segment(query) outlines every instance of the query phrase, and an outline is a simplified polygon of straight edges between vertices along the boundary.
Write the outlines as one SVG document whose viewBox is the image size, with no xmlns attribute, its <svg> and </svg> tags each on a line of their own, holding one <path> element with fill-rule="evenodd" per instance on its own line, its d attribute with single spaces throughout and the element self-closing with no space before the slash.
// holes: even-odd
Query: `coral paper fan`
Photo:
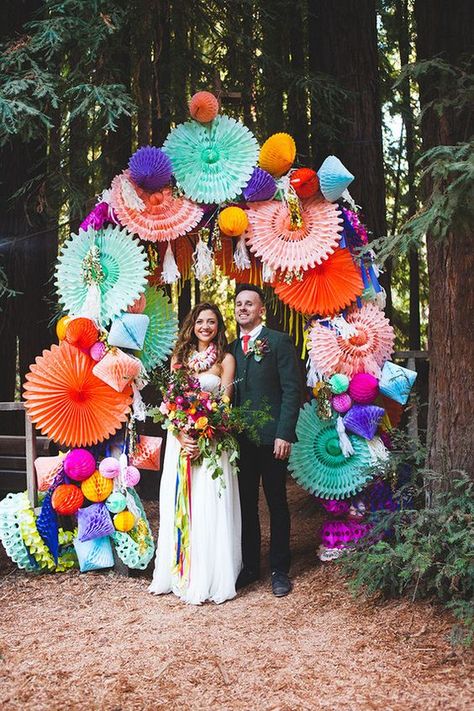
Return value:
<svg viewBox="0 0 474 711">
<path fill-rule="evenodd" d="M 126 205 L 122 192 L 123 181 L 129 179 L 129 171 L 124 171 L 124 173 L 115 177 L 111 187 L 111 202 L 121 223 L 131 232 L 136 234 L 143 240 L 156 242 L 172 240 L 184 235 L 197 226 L 204 214 L 202 208 L 184 197 L 174 197 L 170 187 L 164 187 L 162 190 L 150 193 L 136 185 L 135 189 L 137 194 L 144 204 L 144 208 L 141 212 Z"/>
<path fill-rule="evenodd" d="M 131 398 L 129 386 L 122 394 L 116 391 L 93 375 L 94 360 L 64 341 L 58 346 L 53 344 L 50 350 L 44 350 L 42 356 L 37 357 L 28 374 L 24 386 L 25 407 L 32 422 L 37 425 L 41 432 L 57 442 L 69 447 L 91 446 L 107 438 L 120 428 L 130 410 Z"/>
<path fill-rule="evenodd" d="M 324 316 L 333 315 L 351 304 L 363 292 L 363 283 L 359 271 L 356 267 L 348 250 L 339 248 L 319 265 L 305 271 L 301 281 L 295 280 L 288 284 L 283 282 L 275 284 L 275 293 L 282 301 L 299 312 L 310 315 L 317 314 Z"/>
<path fill-rule="evenodd" d="M 279 269 L 283 270 L 306 269 L 320 263 L 333 253 L 339 242 L 342 219 L 337 207 L 320 198 L 312 198 L 304 202 L 302 212 L 303 227 L 291 231 L 289 210 L 285 203 L 278 201 L 258 202 L 252 203 L 247 212 L 250 228 L 246 237 L 250 249 L 274 270 Z"/>
<path fill-rule="evenodd" d="M 346 322 L 353 327 L 354 334 L 350 336 L 343 336 L 336 328 L 324 326 L 318 323 L 310 329 L 309 338 L 310 356 L 315 368 L 319 372 L 329 376 L 336 372 L 343 373 L 350 377 L 358 373 L 365 372 L 380 378 L 381 366 L 392 354 L 394 342 L 394 331 L 388 320 L 380 309 L 372 303 L 366 303 L 359 309 L 354 307 L 346 317 Z"/>
<path fill-rule="evenodd" d="M 170 157 L 173 167 L 173 171 L 178 184 L 190 199 L 204 203 L 219 203 L 236 198 L 248 183 L 257 160 L 258 152 L 258 144 L 252 133 L 243 125 L 231 117 L 218 115 L 210 125 L 202 125 L 194 121 L 181 124 L 171 131 L 162 148 Z"/>
</svg>

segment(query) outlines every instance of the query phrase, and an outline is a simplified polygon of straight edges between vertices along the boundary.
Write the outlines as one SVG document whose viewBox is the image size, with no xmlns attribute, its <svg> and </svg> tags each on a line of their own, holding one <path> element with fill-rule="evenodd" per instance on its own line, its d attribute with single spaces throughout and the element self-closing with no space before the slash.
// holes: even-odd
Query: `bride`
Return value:
<svg viewBox="0 0 474 711">
<path fill-rule="evenodd" d="M 191 466 L 190 569 L 188 579 L 181 578 L 176 570 L 176 545 L 175 502 L 178 461 L 182 449 L 194 460 L 200 455 L 195 440 L 183 433 L 175 436 L 168 431 L 159 502 L 160 522 L 154 573 L 149 591 L 156 594 L 172 592 L 186 602 L 197 605 L 209 599 L 218 604 L 236 596 L 235 583 L 241 568 L 241 515 L 237 476 L 233 475 L 226 451 L 220 456 L 224 482 L 213 480 L 205 461 Z M 211 392 L 224 391 L 231 399 L 235 369 L 235 358 L 226 351 L 227 342 L 223 318 L 218 308 L 209 302 L 196 305 L 187 317 L 180 331 L 170 366 L 180 364 L 199 379 L 202 389 Z"/>
</svg>

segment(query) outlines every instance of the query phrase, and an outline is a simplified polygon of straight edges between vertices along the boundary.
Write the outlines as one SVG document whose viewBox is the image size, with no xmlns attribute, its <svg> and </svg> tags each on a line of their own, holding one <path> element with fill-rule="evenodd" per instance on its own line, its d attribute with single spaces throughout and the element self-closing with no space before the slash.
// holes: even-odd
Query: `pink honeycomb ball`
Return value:
<svg viewBox="0 0 474 711">
<path fill-rule="evenodd" d="M 99 361 L 106 355 L 107 349 L 106 345 L 102 341 L 98 341 L 90 347 L 89 354 L 92 359 L 97 362 Z"/>
<path fill-rule="evenodd" d="M 333 396 L 331 403 L 334 410 L 339 413 L 345 413 L 351 408 L 352 404 L 352 400 L 348 393 L 342 393 Z"/>
<path fill-rule="evenodd" d="M 120 472 L 120 465 L 118 460 L 113 457 L 105 457 L 100 463 L 99 467 L 99 471 L 105 478 L 112 479 L 118 476 Z"/>
<path fill-rule="evenodd" d="M 124 482 L 127 487 L 132 487 L 136 486 L 139 482 L 141 477 L 140 472 L 137 467 L 133 466 L 134 465 L 129 465 L 125 471 L 124 478 Z"/>
<path fill-rule="evenodd" d="M 372 375 L 367 373 L 358 373 L 351 378 L 348 391 L 353 401 L 359 404 L 372 404 L 379 393 L 378 379 Z"/>
<path fill-rule="evenodd" d="M 63 466 L 65 474 L 71 479 L 75 481 L 83 481 L 91 476 L 95 470 L 96 464 L 94 456 L 86 449 L 72 449 L 65 457 Z"/>
</svg>

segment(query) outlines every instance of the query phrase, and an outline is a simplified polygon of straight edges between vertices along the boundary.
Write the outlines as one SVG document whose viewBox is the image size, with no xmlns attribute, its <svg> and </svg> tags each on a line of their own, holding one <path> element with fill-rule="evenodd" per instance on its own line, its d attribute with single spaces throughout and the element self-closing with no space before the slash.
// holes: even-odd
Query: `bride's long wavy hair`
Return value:
<svg viewBox="0 0 474 711">
<path fill-rule="evenodd" d="M 215 304 L 204 302 L 196 305 L 186 317 L 178 334 L 176 345 L 173 352 L 173 356 L 177 362 L 186 365 L 190 354 L 198 348 L 198 340 L 194 332 L 194 328 L 199 315 L 204 311 L 209 310 L 213 312 L 217 319 L 217 333 L 214 340 L 217 350 L 217 363 L 221 363 L 227 351 L 228 342 L 225 332 L 225 324 L 221 313 L 219 309 Z"/>
</svg>

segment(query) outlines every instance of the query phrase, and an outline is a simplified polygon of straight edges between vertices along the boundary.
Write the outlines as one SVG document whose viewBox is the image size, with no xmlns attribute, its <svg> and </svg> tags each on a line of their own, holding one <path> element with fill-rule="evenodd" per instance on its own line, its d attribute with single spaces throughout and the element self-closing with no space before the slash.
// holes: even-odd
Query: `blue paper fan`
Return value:
<svg viewBox="0 0 474 711">
<path fill-rule="evenodd" d="M 150 319 L 142 351 L 135 352 L 143 363 L 147 372 L 165 361 L 173 349 L 178 329 L 178 319 L 166 295 L 161 290 L 149 286 L 145 291 L 146 305 L 144 312 Z"/>
<path fill-rule="evenodd" d="M 52 508 L 51 498 L 54 489 L 50 489 L 47 493 L 43 501 L 40 513 L 36 522 L 37 529 L 44 542 L 48 547 L 57 565 L 58 560 L 59 550 L 58 527 L 58 519 L 56 511 Z"/>
<path fill-rule="evenodd" d="M 348 435 L 355 453 L 347 458 L 342 453 L 336 428 L 336 417 L 322 421 L 317 414 L 315 399 L 301 409 L 296 428 L 297 441 L 292 447 L 289 464 L 292 475 L 302 487 L 319 497 L 330 499 L 342 499 L 356 494 L 372 476 L 370 470 L 371 460 L 369 447 L 363 438 L 352 434 Z"/>
<path fill-rule="evenodd" d="M 143 247 L 127 231 L 116 226 L 110 226 L 97 231 L 90 228 L 87 232 L 81 231 L 67 241 L 59 258 L 56 270 L 56 285 L 60 302 L 70 314 L 79 315 L 83 309 L 89 293 L 89 286 L 84 273 L 85 263 L 92 248 L 97 247 L 101 273 L 98 283 L 100 291 L 100 321 L 104 325 L 136 299 L 145 287 L 148 268 L 147 257 Z"/>
<path fill-rule="evenodd" d="M 221 203 L 239 196 L 249 181 L 258 158 L 258 144 L 254 136 L 244 125 L 232 118 L 218 115 L 210 125 L 205 125 L 192 121 L 181 124 L 171 131 L 164 143 L 163 150 L 171 160 L 176 181 L 188 198 L 201 203 Z"/>
</svg>

